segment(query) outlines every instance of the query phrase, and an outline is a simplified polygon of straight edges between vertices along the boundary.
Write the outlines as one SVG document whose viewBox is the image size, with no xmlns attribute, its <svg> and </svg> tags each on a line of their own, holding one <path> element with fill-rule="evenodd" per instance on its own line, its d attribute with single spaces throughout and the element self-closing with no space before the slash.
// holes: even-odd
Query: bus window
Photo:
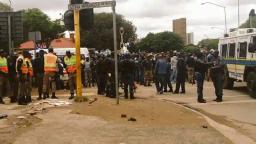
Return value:
<svg viewBox="0 0 256 144">
<path fill-rule="evenodd" d="M 221 45 L 221 54 L 224 59 L 227 55 L 227 44 L 223 44 L 225 45 Z"/>
<path fill-rule="evenodd" d="M 253 44 L 256 45 L 256 36 L 254 36 L 253 39 Z"/>
<path fill-rule="evenodd" d="M 235 58 L 235 54 L 236 44 L 235 43 L 231 43 L 230 45 L 229 43 L 229 58 Z"/>
<path fill-rule="evenodd" d="M 246 58 L 247 52 L 247 42 L 242 42 L 244 43 L 239 43 L 240 45 L 239 58 Z"/>
</svg>

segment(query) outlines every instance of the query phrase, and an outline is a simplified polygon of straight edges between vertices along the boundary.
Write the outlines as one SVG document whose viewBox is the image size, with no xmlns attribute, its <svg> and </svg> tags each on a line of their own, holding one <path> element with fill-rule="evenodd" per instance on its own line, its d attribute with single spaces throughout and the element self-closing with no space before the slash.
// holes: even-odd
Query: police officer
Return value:
<svg viewBox="0 0 256 144">
<path fill-rule="evenodd" d="M 3 91 L 5 88 L 5 83 L 6 83 L 8 79 L 7 80 L 8 73 L 8 69 L 7 60 L 5 56 L 4 55 L 4 51 L 2 50 L 0 50 L 0 104 L 4 104 L 3 97 L 4 94 Z"/>
<path fill-rule="evenodd" d="M 98 94 L 100 95 L 104 95 L 105 93 L 107 75 L 106 70 L 106 65 L 104 64 L 105 58 L 102 54 L 101 57 L 100 55 L 96 65 L 96 72 L 97 78 Z"/>
<path fill-rule="evenodd" d="M 104 61 L 105 71 L 107 76 L 106 83 L 106 90 L 105 88 L 106 95 L 107 97 L 114 98 L 116 97 L 115 88 L 115 65 L 113 57 L 114 56 L 112 52 L 112 55 L 107 57 Z"/>
<path fill-rule="evenodd" d="M 56 86 L 55 77 L 57 70 L 57 59 L 58 59 L 56 55 L 54 55 L 53 50 L 54 49 L 50 48 L 48 49 L 49 53 L 44 55 L 44 72 L 43 87 L 43 99 L 45 99 L 49 97 L 49 91 L 50 87 L 48 86 L 51 86 L 52 93 L 52 97 L 53 99 L 57 99 L 56 94 L 55 96 Z"/>
<path fill-rule="evenodd" d="M 10 100 L 11 98 L 10 102 L 13 103 L 17 102 L 18 92 L 18 84 L 19 82 L 17 76 L 16 67 L 17 53 L 15 52 L 11 54 L 9 58 L 8 56 L 7 62 L 8 60 L 8 67 L 9 73 L 8 73 L 10 88 Z"/>
<path fill-rule="evenodd" d="M 134 99 L 134 77 L 136 69 L 136 67 L 135 63 L 131 58 L 130 54 L 126 54 L 123 61 L 121 61 L 120 66 L 121 77 L 122 81 L 124 84 L 124 90 L 126 100 L 128 97 L 128 92 L 129 92 L 131 100 L 132 99 Z"/>
<path fill-rule="evenodd" d="M 180 54 L 178 55 L 177 70 L 176 86 L 175 92 L 173 93 L 178 94 L 180 90 L 181 87 L 181 93 L 184 94 L 185 92 L 185 87 L 186 71 L 186 64 L 184 58 L 182 54 Z"/>
<path fill-rule="evenodd" d="M 68 74 L 69 80 L 69 85 L 70 91 L 71 97 L 70 95 L 69 99 L 73 99 L 74 97 L 75 86 L 76 80 L 76 57 L 74 55 L 73 56 L 69 50 L 68 52 L 67 50 L 66 55 L 64 58 L 64 62 L 66 66 L 66 69 Z"/>
<path fill-rule="evenodd" d="M 29 73 L 29 65 L 28 61 L 29 53 L 28 51 L 22 51 L 24 52 L 20 55 L 19 56 L 16 63 L 16 68 L 18 76 L 19 83 L 19 87 L 18 104 L 21 105 L 26 105 L 28 101 L 29 102 L 31 101 L 31 97 L 29 97 L 28 93 L 29 87 L 28 89 Z"/>
<path fill-rule="evenodd" d="M 31 96 L 32 88 L 32 79 L 34 74 L 33 73 L 33 67 L 31 62 L 32 58 L 31 54 L 28 54 L 26 58 L 25 56 L 25 60 L 24 58 L 26 64 L 28 68 L 28 72 L 27 77 L 25 84 L 26 85 L 25 89 L 26 87 L 25 91 L 26 99 L 26 103 L 28 103 L 32 102 Z"/>
<path fill-rule="evenodd" d="M 205 61 L 204 58 L 203 53 L 199 52 L 197 55 L 197 57 L 195 61 L 195 78 L 197 82 L 197 91 L 198 97 L 197 101 L 200 103 L 206 103 L 206 101 L 203 97 L 203 88 L 205 77 L 205 75 L 207 71 L 208 65 Z"/>
<path fill-rule="evenodd" d="M 214 85 L 215 91 L 215 93 L 217 97 L 214 101 L 218 102 L 222 102 L 223 101 L 222 96 L 223 98 L 223 84 L 224 70 L 224 66 L 222 58 L 219 56 L 219 52 L 217 51 L 216 50 L 213 54 L 213 58 L 212 62 L 213 68 L 212 66 L 210 72 L 211 78 L 212 80 Z"/>
<path fill-rule="evenodd" d="M 34 61 L 33 66 L 34 72 L 36 79 L 38 90 L 39 97 L 36 99 L 41 100 L 42 98 L 43 90 L 43 86 L 44 70 L 44 51 L 42 50 L 41 49 L 38 55 Z"/>
</svg>

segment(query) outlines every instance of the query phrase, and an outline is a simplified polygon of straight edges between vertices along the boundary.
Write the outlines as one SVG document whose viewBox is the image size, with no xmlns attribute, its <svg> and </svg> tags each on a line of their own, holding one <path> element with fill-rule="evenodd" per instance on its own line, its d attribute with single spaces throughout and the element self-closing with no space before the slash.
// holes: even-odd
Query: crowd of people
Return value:
<svg viewBox="0 0 256 144">
<path fill-rule="evenodd" d="M 135 99 L 135 92 L 138 84 L 150 87 L 155 83 L 157 93 L 161 94 L 165 93 L 182 94 L 186 93 L 185 81 L 187 81 L 192 84 L 197 84 L 198 103 L 206 103 L 203 97 L 203 88 L 205 77 L 210 77 L 213 82 L 217 98 L 216 99 L 217 102 L 221 102 L 223 94 L 222 89 L 222 83 L 224 71 L 224 65 L 219 55 L 218 51 L 212 51 L 208 53 L 200 52 L 193 54 L 187 54 L 174 51 L 175 52 L 161 53 L 156 54 L 152 53 L 136 53 L 119 55 L 118 60 L 118 84 L 124 91 L 124 97 L 126 98 Z M 50 97 L 54 99 L 58 98 L 55 93 L 61 86 L 60 76 L 66 73 L 68 74 L 68 88 L 70 91 L 70 95 L 69 99 L 73 99 L 75 95 L 76 81 L 76 56 L 69 51 L 67 51 L 65 57 L 59 57 L 55 54 L 53 49 L 49 48 L 47 53 L 42 50 L 33 59 L 30 53 L 26 50 L 14 53 L 8 56 L 0 49 L 0 103 L 4 105 L 3 97 L 9 93 L 10 101 L 12 103 L 18 102 L 19 105 L 25 105 L 31 102 L 32 83 L 36 84 L 38 91 L 38 100 L 45 99 Z M 98 95 L 106 95 L 107 97 L 114 98 L 116 97 L 115 68 L 115 63 L 113 54 L 107 55 L 101 54 L 97 54 L 86 58 L 82 56 L 81 65 L 81 69 L 82 83 L 84 87 L 89 87 L 97 85 L 98 91 Z M 172 85 L 176 82 L 174 90 Z"/>
</svg>

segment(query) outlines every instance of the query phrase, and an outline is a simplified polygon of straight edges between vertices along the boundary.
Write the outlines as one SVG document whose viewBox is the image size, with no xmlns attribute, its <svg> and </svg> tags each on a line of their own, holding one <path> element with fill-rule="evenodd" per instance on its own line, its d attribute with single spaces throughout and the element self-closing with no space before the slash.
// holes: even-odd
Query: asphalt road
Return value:
<svg viewBox="0 0 256 144">
<path fill-rule="evenodd" d="M 182 94 L 177 95 L 165 93 L 164 95 L 158 95 L 157 98 L 171 101 L 191 108 L 200 111 L 209 116 L 215 119 L 220 122 L 233 127 L 249 137 L 256 141 L 256 99 L 251 98 L 248 94 L 246 89 L 246 85 L 242 83 L 236 83 L 233 90 L 224 90 L 223 102 L 219 103 L 212 101 L 216 98 L 213 85 L 211 82 L 206 82 L 204 86 L 204 97 L 207 101 L 206 105 L 197 102 L 196 85 L 186 84 L 186 94 L 182 95 Z"/>
</svg>

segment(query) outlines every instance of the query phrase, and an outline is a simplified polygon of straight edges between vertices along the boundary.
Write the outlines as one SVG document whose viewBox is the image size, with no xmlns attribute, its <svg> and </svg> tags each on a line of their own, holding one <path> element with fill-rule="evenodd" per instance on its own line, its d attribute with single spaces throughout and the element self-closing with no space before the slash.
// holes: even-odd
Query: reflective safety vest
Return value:
<svg viewBox="0 0 256 144">
<path fill-rule="evenodd" d="M 45 54 L 44 57 L 44 71 L 47 72 L 56 72 L 57 70 L 57 63 L 56 65 L 57 60 L 57 56 L 53 55 L 55 54 L 49 53 L 47 54 Z"/>
<path fill-rule="evenodd" d="M 76 70 L 76 58 L 73 54 L 69 59 L 67 56 L 64 58 L 64 61 L 67 66 L 67 72 L 70 73 L 74 73 Z"/>
<path fill-rule="evenodd" d="M 33 67 L 31 62 L 30 59 L 26 58 L 25 59 L 25 63 L 28 64 L 26 63 L 30 64 L 26 67 L 28 67 L 28 73 L 30 77 L 33 77 Z"/>
<path fill-rule="evenodd" d="M 5 57 L 0 57 L 0 71 L 4 73 L 8 73 L 8 69 L 7 60 Z"/>
<path fill-rule="evenodd" d="M 16 62 L 16 70 L 18 73 L 17 65 L 19 60 L 21 59 L 23 62 L 21 66 L 21 70 L 22 74 L 28 74 L 29 69 L 28 68 L 27 63 L 26 63 L 24 58 L 21 54 L 21 56 L 19 56 Z"/>
</svg>

